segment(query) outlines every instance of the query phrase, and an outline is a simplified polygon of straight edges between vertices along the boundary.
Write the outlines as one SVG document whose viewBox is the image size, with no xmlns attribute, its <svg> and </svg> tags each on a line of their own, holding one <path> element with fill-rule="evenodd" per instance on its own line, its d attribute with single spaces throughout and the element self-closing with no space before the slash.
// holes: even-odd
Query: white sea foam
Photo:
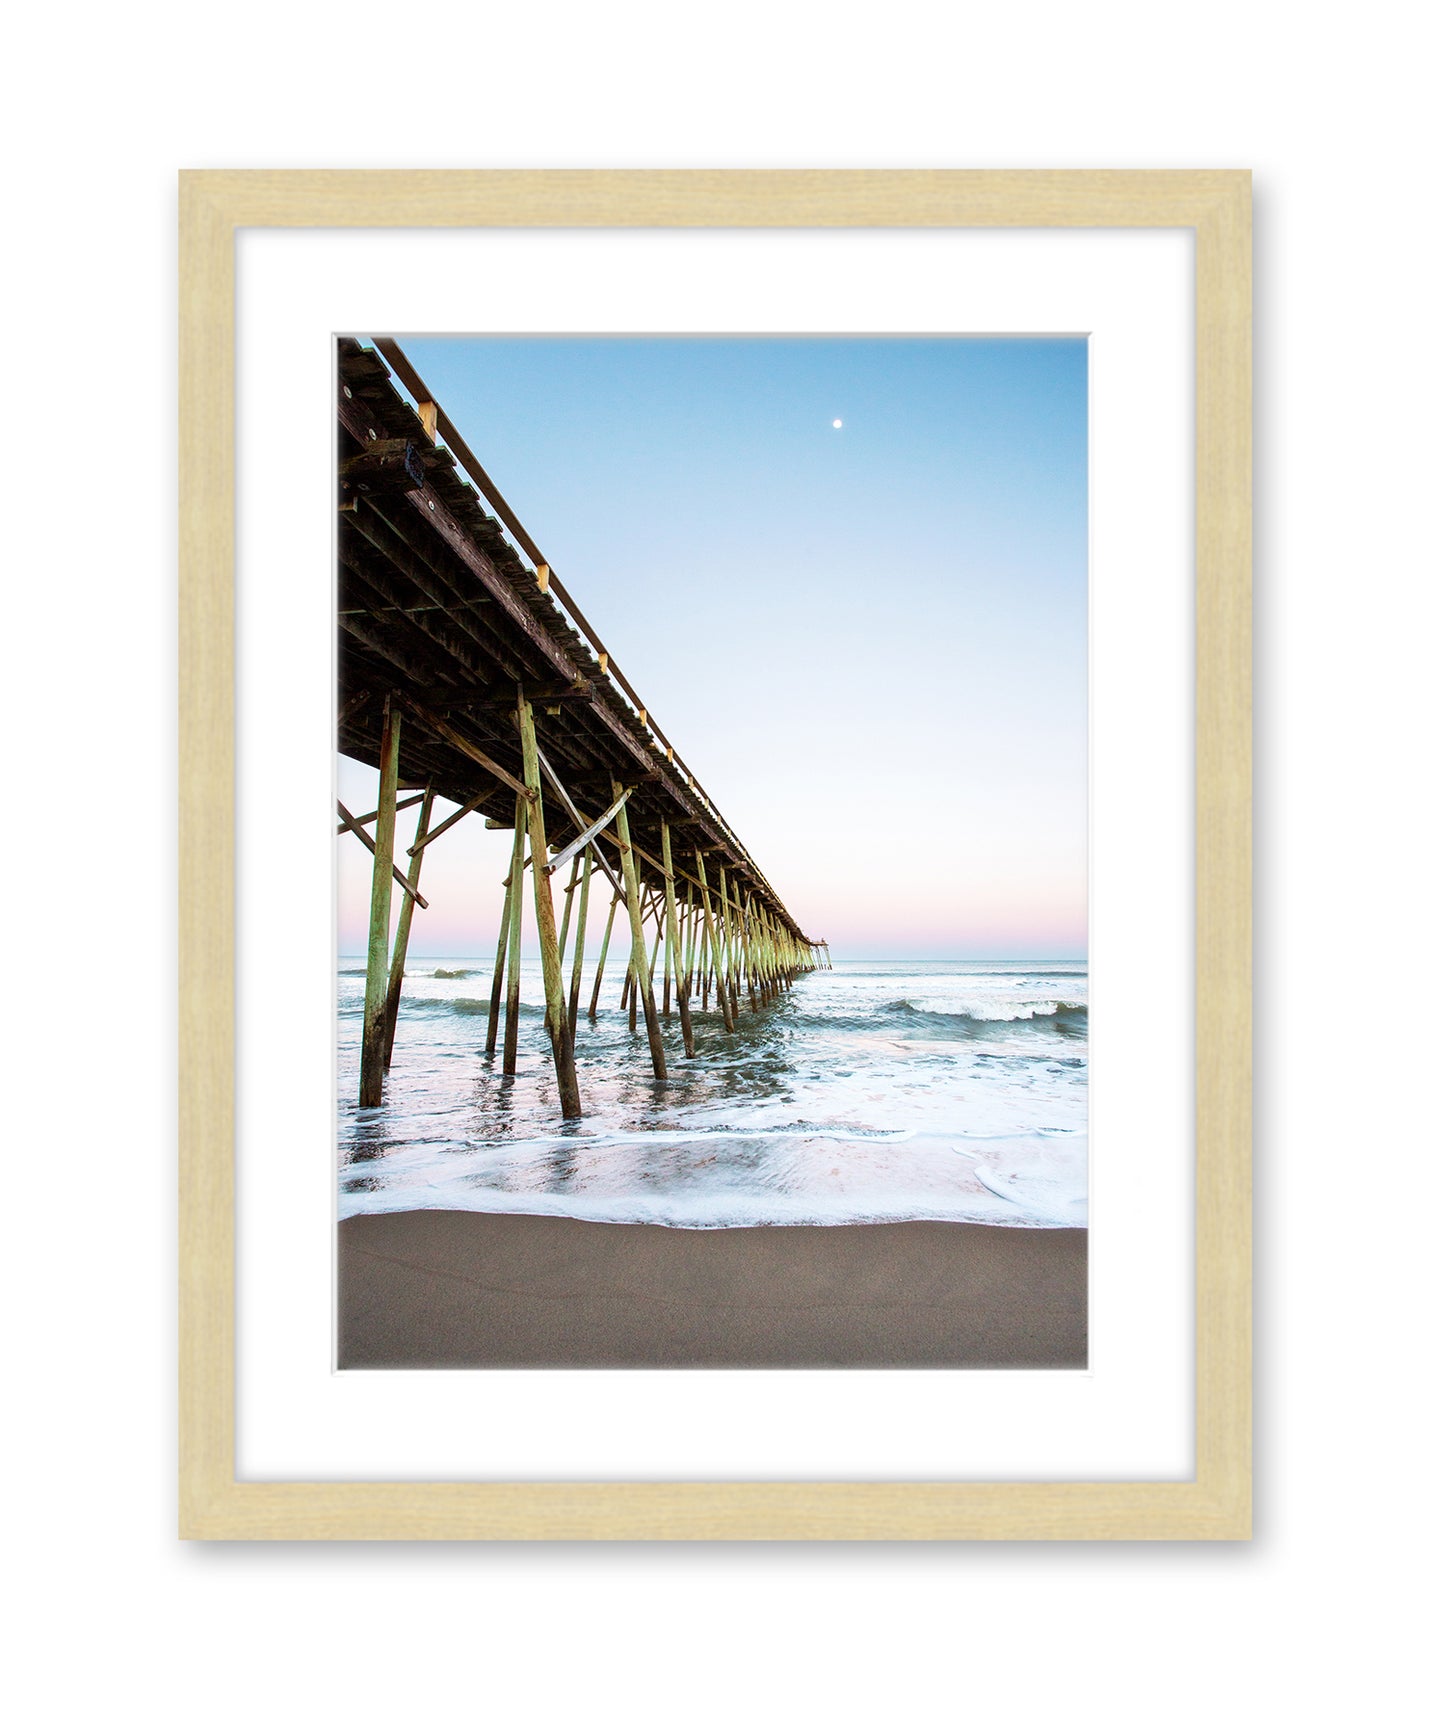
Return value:
<svg viewBox="0 0 1445 1734">
<path fill-rule="evenodd" d="M 408 968 L 386 1103 L 374 1111 L 354 1108 L 363 978 L 340 971 L 340 1213 L 440 1208 L 564 1215 L 599 1221 L 663 1223 L 694 1228 L 929 1219 L 1044 1226 L 1080 1225 L 1087 1219 L 1087 979 L 1081 965 L 849 965 L 810 975 L 757 1014 L 744 1007 L 736 1036 L 694 1004 L 699 1058 L 682 1059 L 674 1013 L 669 1035 L 671 1077 L 662 1085 L 651 1079 L 644 1033 L 631 1034 L 617 1005 L 622 974 L 609 971 L 595 1022 L 578 1031 L 579 1080 L 587 1117 L 578 1131 L 560 1131 L 549 1052 L 541 1021 L 541 983 L 535 965 L 523 973 L 524 1018 L 518 1075 L 507 1081 L 483 1054 L 491 964 L 481 960 L 420 960 Z"/>
</svg>

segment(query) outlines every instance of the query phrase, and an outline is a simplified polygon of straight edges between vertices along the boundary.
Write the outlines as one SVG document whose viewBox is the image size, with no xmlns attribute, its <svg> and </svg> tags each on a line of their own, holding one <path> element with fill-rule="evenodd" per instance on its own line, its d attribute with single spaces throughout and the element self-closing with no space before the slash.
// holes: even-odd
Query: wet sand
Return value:
<svg viewBox="0 0 1445 1734">
<path fill-rule="evenodd" d="M 340 1367 L 345 1368 L 653 1367 L 1068 1368 L 1086 1365 L 1087 1233 L 1081 1229 L 1040 1230 L 929 1222 L 805 1228 L 757 1227 L 702 1231 L 453 1210 L 354 1216 L 338 1224 Z"/>
</svg>

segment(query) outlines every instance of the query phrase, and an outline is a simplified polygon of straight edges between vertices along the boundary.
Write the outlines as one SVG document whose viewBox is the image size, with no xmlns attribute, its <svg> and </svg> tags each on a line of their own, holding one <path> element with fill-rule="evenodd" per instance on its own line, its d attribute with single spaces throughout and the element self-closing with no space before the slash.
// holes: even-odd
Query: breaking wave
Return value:
<svg viewBox="0 0 1445 1734">
<path fill-rule="evenodd" d="M 1042 1000 L 1011 1006 L 948 1010 L 920 1006 L 907 998 L 887 1002 L 873 1014 L 822 1018 L 816 1020 L 843 1028 L 879 1032 L 885 1019 L 888 1025 L 909 1032 L 961 1038 L 993 1032 L 1011 1026 L 1028 1025 L 1070 1036 L 1087 1036 L 1088 1007 L 1084 1003 L 1062 1000 Z"/>
</svg>

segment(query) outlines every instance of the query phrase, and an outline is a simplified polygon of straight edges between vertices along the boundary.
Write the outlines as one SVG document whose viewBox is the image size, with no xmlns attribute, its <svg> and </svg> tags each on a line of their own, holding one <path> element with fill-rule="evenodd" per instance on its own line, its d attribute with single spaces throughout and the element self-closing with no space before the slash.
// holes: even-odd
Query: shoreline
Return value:
<svg viewBox="0 0 1445 1734">
<path fill-rule="evenodd" d="M 1087 1229 L 1023 1228 L 925 1221 L 837 1226 L 693 1229 L 593 1222 L 559 1216 L 427 1210 L 354 1215 L 337 1224 L 339 1368 L 1083 1368 L 1087 1363 Z"/>
</svg>

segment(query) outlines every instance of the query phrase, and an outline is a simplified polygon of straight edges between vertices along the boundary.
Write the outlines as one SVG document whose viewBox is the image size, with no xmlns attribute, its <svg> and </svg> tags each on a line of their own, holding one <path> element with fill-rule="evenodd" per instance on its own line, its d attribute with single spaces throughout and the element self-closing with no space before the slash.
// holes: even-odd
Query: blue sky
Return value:
<svg viewBox="0 0 1445 1734">
<path fill-rule="evenodd" d="M 1082 956 L 1086 930 L 1087 344 L 1076 338 L 400 338 L 405 351 L 490 473 L 656 717 L 805 928 L 843 957 Z M 474 890 L 505 840 L 464 822 L 428 855 L 433 904 L 413 930 L 418 954 L 489 949 L 497 914 Z M 342 853 L 342 949 L 359 949 L 364 931 L 364 865 Z M 374 775 L 342 765 L 342 791 L 373 807 Z"/>
</svg>

